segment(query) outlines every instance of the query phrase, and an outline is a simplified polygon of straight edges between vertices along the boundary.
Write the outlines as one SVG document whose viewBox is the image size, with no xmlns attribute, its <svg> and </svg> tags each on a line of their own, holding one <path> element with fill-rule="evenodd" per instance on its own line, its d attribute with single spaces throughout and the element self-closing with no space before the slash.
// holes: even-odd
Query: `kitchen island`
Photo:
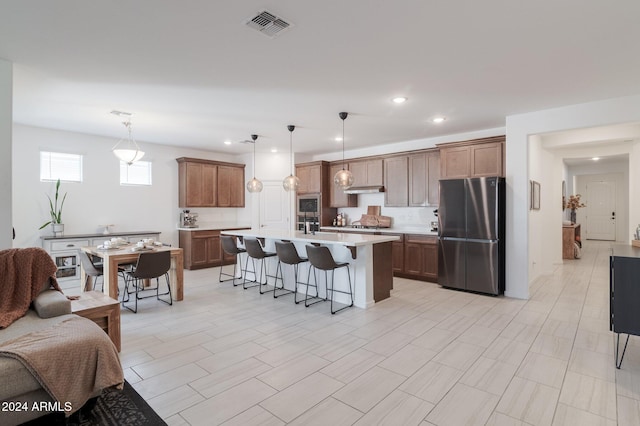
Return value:
<svg viewBox="0 0 640 426">
<path fill-rule="evenodd" d="M 361 308 L 366 308 L 381 300 L 388 298 L 393 285 L 393 274 L 391 261 L 392 253 L 392 242 L 398 240 L 397 236 L 370 235 L 326 232 L 318 232 L 314 234 L 306 234 L 301 231 L 259 229 L 261 230 L 228 230 L 222 231 L 222 235 L 230 235 L 239 237 L 239 244 L 243 244 L 244 237 L 261 239 L 266 251 L 275 252 L 275 241 L 292 241 L 301 257 L 306 257 L 306 244 L 325 245 L 329 248 L 336 262 L 349 262 L 354 295 L 354 305 Z M 337 290 L 348 290 L 348 279 L 343 271 L 336 271 L 334 285 Z M 293 290 L 293 275 L 292 268 L 284 267 L 285 279 L 285 288 Z M 299 281 L 306 280 L 309 264 L 305 262 L 300 265 Z M 339 303 L 349 304 L 348 296 L 337 292 L 335 300 Z M 275 275 L 277 257 L 266 261 L 274 261 L 269 266 L 270 275 Z M 324 277 L 318 273 L 321 296 L 324 296 Z M 298 292 L 306 291 L 305 285 L 299 285 Z"/>
</svg>

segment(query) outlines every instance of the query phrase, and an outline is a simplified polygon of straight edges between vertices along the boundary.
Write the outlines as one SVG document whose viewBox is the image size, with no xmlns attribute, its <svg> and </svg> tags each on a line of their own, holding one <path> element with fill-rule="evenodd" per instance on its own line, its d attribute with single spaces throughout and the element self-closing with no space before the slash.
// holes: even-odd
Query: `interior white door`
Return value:
<svg viewBox="0 0 640 426">
<path fill-rule="evenodd" d="M 587 185 L 587 228 L 586 237 L 589 239 L 614 241 L 616 238 L 616 208 L 615 204 L 616 196 L 616 186 L 615 182 L 607 181 L 589 182 Z"/>
<path fill-rule="evenodd" d="M 290 197 L 289 193 L 285 191 L 282 185 L 282 181 L 263 181 L 263 189 L 260 193 L 260 227 L 275 229 L 289 229 L 290 202 Z"/>
</svg>

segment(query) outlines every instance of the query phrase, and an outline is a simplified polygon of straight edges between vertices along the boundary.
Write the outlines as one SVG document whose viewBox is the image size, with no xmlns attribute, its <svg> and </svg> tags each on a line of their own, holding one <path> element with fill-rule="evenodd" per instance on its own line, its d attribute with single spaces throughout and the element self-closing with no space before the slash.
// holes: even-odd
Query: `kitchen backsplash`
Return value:
<svg viewBox="0 0 640 426">
<path fill-rule="evenodd" d="M 431 221 L 436 221 L 437 217 L 433 213 L 437 207 L 384 207 L 384 193 L 375 193 L 373 194 L 358 194 L 358 207 L 350 208 L 340 208 L 337 212 L 346 214 L 348 223 L 349 224 L 360 219 L 361 215 L 367 213 L 367 207 L 370 205 L 376 205 L 381 206 L 381 215 L 392 217 L 392 226 L 412 226 L 421 225 L 430 226 Z"/>
</svg>

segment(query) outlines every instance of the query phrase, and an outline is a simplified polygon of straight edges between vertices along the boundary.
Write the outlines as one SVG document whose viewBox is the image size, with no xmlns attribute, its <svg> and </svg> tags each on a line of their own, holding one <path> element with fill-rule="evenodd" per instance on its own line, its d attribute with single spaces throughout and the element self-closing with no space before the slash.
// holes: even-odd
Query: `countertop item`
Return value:
<svg viewBox="0 0 640 426">
<path fill-rule="evenodd" d="M 181 231 L 191 231 L 214 230 L 239 229 L 250 229 L 252 225 L 248 224 L 240 224 L 233 222 L 215 222 L 211 223 L 202 223 L 195 227 L 178 227 L 177 229 Z"/>
<path fill-rule="evenodd" d="M 415 226 L 383 228 L 376 229 L 374 228 L 352 228 L 348 226 L 346 227 L 320 227 L 321 231 L 350 231 L 365 232 L 373 234 L 407 234 L 430 235 L 438 236 L 438 231 L 431 231 L 429 226 Z"/>
</svg>

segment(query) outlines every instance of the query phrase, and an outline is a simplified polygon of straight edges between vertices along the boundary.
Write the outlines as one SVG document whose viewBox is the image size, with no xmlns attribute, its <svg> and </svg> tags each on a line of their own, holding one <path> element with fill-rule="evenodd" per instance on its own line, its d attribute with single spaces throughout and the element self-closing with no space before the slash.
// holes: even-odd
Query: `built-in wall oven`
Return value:
<svg viewBox="0 0 640 426">
<path fill-rule="evenodd" d="M 310 195 L 302 195 L 298 196 L 297 211 L 297 224 L 296 228 L 301 231 L 307 229 L 307 231 L 319 231 L 320 222 L 319 217 L 320 205 L 321 199 L 319 194 L 312 194 Z"/>
</svg>

